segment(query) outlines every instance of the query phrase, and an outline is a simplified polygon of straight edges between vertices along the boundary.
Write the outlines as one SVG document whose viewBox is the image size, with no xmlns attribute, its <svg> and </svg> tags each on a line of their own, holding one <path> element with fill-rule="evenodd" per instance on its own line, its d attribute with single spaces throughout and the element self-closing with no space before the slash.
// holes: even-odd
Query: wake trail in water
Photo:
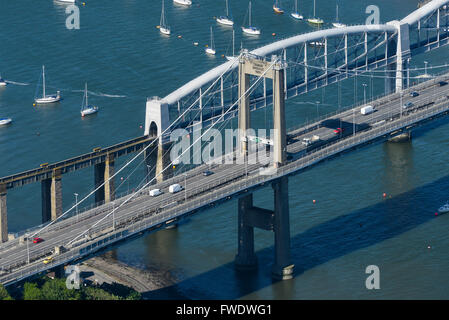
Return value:
<svg viewBox="0 0 449 320">
<path fill-rule="evenodd" d="M 9 80 L 5 80 L 6 83 L 16 85 L 23 86 L 27 86 L 31 84 L 29 83 L 25 83 L 17 82 Z"/>
<path fill-rule="evenodd" d="M 88 94 L 90 95 L 103 97 L 116 98 L 123 98 L 128 97 L 125 95 L 107 94 L 105 93 L 89 91 L 88 89 Z M 84 92 L 84 90 L 77 90 L 65 89 L 67 90 L 61 89 L 61 91 L 81 92 Z"/>
</svg>

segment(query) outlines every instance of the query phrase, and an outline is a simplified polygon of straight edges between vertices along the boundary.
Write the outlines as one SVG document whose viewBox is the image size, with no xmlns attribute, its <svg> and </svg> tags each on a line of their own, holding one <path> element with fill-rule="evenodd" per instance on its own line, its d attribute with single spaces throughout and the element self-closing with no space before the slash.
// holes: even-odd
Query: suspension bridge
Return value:
<svg viewBox="0 0 449 320">
<path fill-rule="evenodd" d="M 234 198 L 238 198 L 238 250 L 235 263 L 237 268 L 252 269 L 257 263 L 254 248 L 254 227 L 274 232 L 274 250 L 273 277 L 280 279 L 292 278 L 294 268 L 289 259 L 290 236 L 288 198 L 288 178 L 335 156 L 366 145 L 393 139 L 409 139 L 411 131 L 449 113 L 449 74 L 442 74 L 416 85 L 410 85 L 409 69 L 411 57 L 437 49 L 447 44 L 449 37 L 449 0 L 432 0 L 402 19 L 378 25 L 358 25 L 335 29 L 320 30 L 284 39 L 251 51 L 243 50 L 238 57 L 209 71 L 162 98 L 154 97 L 146 101 L 145 135 L 107 148 L 96 148 L 90 153 L 0 179 L 0 282 L 8 285 L 52 269 L 59 270 L 65 265 L 82 261 L 109 247 L 147 232 L 167 227 L 190 215 Z M 350 107 L 287 132 L 285 100 L 369 72 L 381 73 L 385 81 L 385 95 L 368 103 L 376 110 L 367 116 L 359 112 L 365 104 Z M 191 166 L 182 172 L 175 171 L 170 153 L 172 147 L 171 134 L 181 128 L 187 137 L 193 136 L 193 143 L 179 154 L 179 159 L 200 144 L 212 129 L 223 129 L 232 118 L 238 118 L 234 149 L 215 159 L 213 163 Z M 7 233 L 7 190 L 36 182 L 42 184 L 42 213 L 43 225 L 14 234 Z M 94 165 L 95 188 L 67 211 L 62 210 L 62 175 Z M 273 126 L 276 133 L 272 139 L 267 163 L 259 160 L 260 146 L 250 139 L 251 111 L 273 105 Z M 123 196 L 115 195 L 114 179 L 123 169 L 141 158 L 146 170 L 145 182 L 135 190 Z M 274 190 L 274 210 L 254 207 L 252 196 L 254 192 L 271 184 Z M 114 165 L 115 158 L 131 153 L 137 154 L 116 172 Z M 81 213 L 76 208 L 92 195 L 97 205 Z M 169 186 L 176 183 L 182 186 L 182 192 L 168 193 Z M 149 196 L 149 190 L 158 188 L 164 192 L 158 197 Z M 312 144 L 303 143 L 312 137 L 319 137 L 319 141 Z M 43 238 L 43 242 L 32 244 L 33 237 Z M 150 178 L 150 167 L 155 168 L 155 176 Z"/>
</svg>

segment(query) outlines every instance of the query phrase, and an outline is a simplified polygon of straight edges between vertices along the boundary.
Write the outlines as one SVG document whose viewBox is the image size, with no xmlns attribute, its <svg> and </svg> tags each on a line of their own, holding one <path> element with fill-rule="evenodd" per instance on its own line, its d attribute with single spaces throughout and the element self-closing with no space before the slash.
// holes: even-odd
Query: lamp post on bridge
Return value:
<svg viewBox="0 0 449 320">
<path fill-rule="evenodd" d="M 320 103 L 320 101 L 315 101 L 317 113 L 317 122 L 319 119 L 319 113 L 318 106 Z"/>
<path fill-rule="evenodd" d="M 411 57 L 407 58 L 407 88 L 411 87 L 410 86 L 410 62 L 411 58 L 409 58 Z"/>
<path fill-rule="evenodd" d="M 368 84 L 364 83 L 362 85 L 364 89 L 364 105 L 366 105 L 366 89 L 367 85 Z"/>
<path fill-rule="evenodd" d="M 75 206 L 76 218 L 77 223 L 78 221 L 78 194 L 76 193 L 74 193 L 75 199 Z"/>
</svg>

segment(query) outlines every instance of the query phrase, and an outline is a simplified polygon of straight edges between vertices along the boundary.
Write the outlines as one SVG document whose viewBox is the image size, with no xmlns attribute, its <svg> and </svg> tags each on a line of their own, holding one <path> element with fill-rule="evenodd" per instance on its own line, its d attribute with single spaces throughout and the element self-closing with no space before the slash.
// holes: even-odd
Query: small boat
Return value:
<svg viewBox="0 0 449 320">
<path fill-rule="evenodd" d="M 242 27 L 242 31 L 247 34 L 252 35 L 260 35 L 261 32 L 258 28 L 251 25 L 251 1 L 249 1 L 249 26 L 247 27 Z"/>
<path fill-rule="evenodd" d="M 298 12 L 298 0 L 295 0 L 295 11 L 291 13 L 291 16 L 296 19 L 299 20 L 303 20 L 303 16 Z"/>
<path fill-rule="evenodd" d="M 228 0 L 226 0 L 226 16 L 221 16 L 216 19 L 218 23 L 229 26 L 233 26 L 234 22 L 230 17 L 229 13 Z"/>
<path fill-rule="evenodd" d="M 3 87 L 7 85 L 7 82 L 1 77 L 1 73 L 0 76 L 0 87 Z"/>
<path fill-rule="evenodd" d="M 42 69 L 43 87 L 43 93 L 41 98 L 35 98 L 35 103 L 38 104 L 43 104 L 52 103 L 60 101 L 61 97 L 60 95 L 60 91 L 57 91 L 57 93 L 53 95 L 46 95 L 45 72 L 45 68 L 43 65 Z"/>
<path fill-rule="evenodd" d="M 210 46 L 208 46 L 205 50 L 206 53 L 213 55 L 217 54 L 216 53 L 214 42 L 212 29 L 212 25 L 210 28 L 210 35 L 211 39 Z"/>
<path fill-rule="evenodd" d="M 336 28 L 341 28 L 346 27 L 346 24 L 341 23 L 339 22 L 338 11 L 338 4 L 337 2 L 336 9 L 336 21 L 331 24 Z"/>
<path fill-rule="evenodd" d="M 12 119 L 10 118 L 0 118 L 0 126 L 4 126 L 10 124 L 12 121 Z"/>
<path fill-rule="evenodd" d="M 321 41 L 312 41 L 314 42 L 309 42 L 310 47 L 311 46 L 318 47 L 324 47 L 325 45 L 325 43 Z"/>
<path fill-rule="evenodd" d="M 239 56 L 235 56 L 235 32 L 233 28 L 232 39 L 232 56 L 226 56 L 226 58 L 229 62 L 230 61 L 238 57 Z"/>
<path fill-rule="evenodd" d="M 283 14 L 284 12 L 284 10 L 280 7 L 279 0 L 276 0 L 274 4 L 273 5 L 273 9 L 275 13 L 279 14 Z"/>
<path fill-rule="evenodd" d="M 71 3 L 75 3 L 76 0 L 54 0 L 57 2 Z"/>
<path fill-rule="evenodd" d="M 88 100 L 87 83 L 85 85 L 85 90 L 83 98 L 83 100 L 81 108 L 81 116 L 84 117 L 84 116 L 93 114 L 98 112 L 98 108 L 97 106 L 93 106 L 88 104 Z"/>
<path fill-rule="evenodd" d="M 321 26 L 324 22 L 323 20 L 317 17 L 316 16 L 316 0 L 314 0 L 314 11 L 313 18 L 310 18 L 306 20 L 311 24 L 316 25 Z"/>
<path fill-rule="evenodd" d="M 438 212 L 441 213 L 445 213 L 449 212 L 449 202 L 445 202 L 447 203 L 445 204 L 438 209 Z"/>
<path fill-rule="evenodd" d="M 162 0 L 162 6 L 161 17 L 160 22 L 159 29 L 161 33 L 166 35 L 170 35 L 171 31 L 169 26 L 167 26 L 166 22 L 164 6 L 164 0 Z"/>
<path fill-rule="evenodd" d="M 190 0 L 173 0 L 175 4 L 176 3 L 181 5 L 185 5 L 188 6 L 192 5 L 192 1 Z"/>
</svg>

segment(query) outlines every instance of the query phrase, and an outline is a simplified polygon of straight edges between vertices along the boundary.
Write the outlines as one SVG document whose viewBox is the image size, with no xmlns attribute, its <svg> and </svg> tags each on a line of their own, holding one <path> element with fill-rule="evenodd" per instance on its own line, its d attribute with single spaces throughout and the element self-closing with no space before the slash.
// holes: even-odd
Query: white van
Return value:
<svg viewBox="0 0 449 320">
<path fill-rule="evenodd" d="M 184 189 L 183 188 L 181 185 L 177 184 L 174 184 L 169 187 L 169 192 L 172 193 L 176 193 Z"/>
<path fill-rule="evenodd" d="M 157 196 L 163 193 L 161 191 L 160 189 L 152 189 L 154 190 L 150 190 L 149 195 L 153 197 Z"/>
</svg>

